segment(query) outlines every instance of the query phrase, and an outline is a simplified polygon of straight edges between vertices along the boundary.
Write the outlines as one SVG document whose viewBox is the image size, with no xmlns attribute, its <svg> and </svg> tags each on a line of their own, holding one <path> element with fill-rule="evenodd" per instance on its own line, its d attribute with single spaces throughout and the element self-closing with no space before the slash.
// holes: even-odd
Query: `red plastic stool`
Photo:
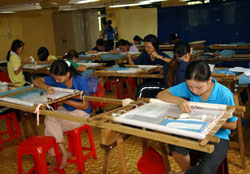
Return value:
<svg viewBox="0 0 250 174">
<path fill-rule="evenodd" d="M 143 154 L 141 158 L 140 158 L 137 164 L 137 167 L 140 172 L 144 174 L 163 174 L 165 173 L 165 169 L 162 155 L 155 150 L 150 146 L 149 145 L 147 149 Z"/>
<path fill-rule="evenodd" d="M 0 131 L 0 144 L 4 143 L 8 141 L 12 140 L 16 138 L 21 137 L 21 133 L 16 116 L 17 115 L 13 112 L 9 112 L 11 113 L 8 113 L 4 115 L 0 115 L 0 121 L 4 119 L 6 119 L 7 129 L 9 129 L 5 131 L 1 131 L 1 128 Z M 2 135 L 4 135 L 7 134 L 10 136 L 8 138 L 4 139 L 2 139 Z M 1 152 L 1 148 L 0 146 L 0 150 Z"/>
<path fill-rule="evenodd" d="M 23 174 L 22 160 L 22 156 L 25 154 L 29 154 L 33 155 L 34 167 L 27 172 L 29 174 L 33 172 L 34 170 L 39 174 L 48 174 L 48 168 L 46 158 L 46 153 L 50 148 L 54 148 L 56 155 L 58 165 L 60 164 L 61 160 L 61 156 L 59 150 L 59 149 L 54 138 L 49 136 L 33 136 L 19 144 L 17 150 L 18 170 L 18 174 Z M 64 174 L 64 170 L 62 169 L 58 171 L 58 174 Z"/>
<path fill-rule="evenodd" d="M 77 158 L 73 159 L 68 159 L 68 162 L 76 164 L 78 168 L 78 172 L 82 174 L 85 170 L 84 164 L 87 159 L 92 156 L 93 156 L 94 159 L 97 159 L 97 157 L 93 139 L 90 126 L 89 125 L 85 125 L 80 127 L 64 133 L 67 135 L 68 143 L 68 149 L 71 153 L 73 157 L 74 156 Z M 83 131 L 87 130 L 85 131 L 87 131 L 90 145 L 90 147 L 83 147 L 81 141 L 81 135 Z M 83 154 L 83 150 L 90 151 L 85 157 Z"/>
<path fill-rule="evenodd" d="M 126 90 L 129 90 L 124 88 L 124 84 L 126 83 L 126 80 L 128 80 L 128 84 L 131 91 L 131 96 L 132 94 L 131 98 L 133 99 L 137 98 L 135 96 L 135 90 L 136 86 L 135 83 L 134 78 L 130 77 L 126 78 L 128 79 L 124 78 L 119 79 L 119 80 L 116 84 L 116 90 L 117 88 L 116 95 L 119 100 L 119 81 L 121 81 L 122 93 L 121 91 L 122 95 L 122 98 L 129 98 L 130 96 L 128 95 L 128 91 Z M 127 88 L 129 87 L 127 86 L 126 86 Z"/>
</svg>

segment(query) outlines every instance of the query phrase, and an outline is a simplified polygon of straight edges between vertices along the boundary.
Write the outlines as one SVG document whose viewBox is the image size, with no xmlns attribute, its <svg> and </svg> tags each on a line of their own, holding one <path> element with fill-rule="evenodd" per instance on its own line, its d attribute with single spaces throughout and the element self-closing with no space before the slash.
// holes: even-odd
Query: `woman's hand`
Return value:
<svg viewBox="0 0 250 174">
<path fill-rule="evenodd" d="M 126 54 L 126 55 L 128 59 L 131 59 L 131 55 L 128 51 Z"/>
<path fill-rule="evenodd" d="M 99 52 L 95 50 L 91 50 L 86 53 L 91 54 L 97 53 Z"/>
<path fill-rule="evenodd" d="M 47 93 L 50 94 L 54 94 L 55 92 L 53 88 L 54 87 L 50 87 L 50 85 L 47 89 Z"/>
<path fill-rule="evenodd" d="M 109 53 L 112 54 L 120 54 L 120 52 L 116 50 L 110 50 Z"/>
<path fill-rule="evenodd" d="M 153 52 L 151 55 L 152 57 L 162 60 L 166 62 L 170 62 L 171 60 L 171 59 L 158 54 L 157 52 Z"/>
<path fill-rule="evenodd" d="M 30 57 L 26 57 L 23 61 L 24 64 L 28 64 L 31 63 L 32 59 Z"/>
<path fill-rule="evenodd" d="M 185 100 L 183 100 L 178 103 L 177 104 L 181 112 L 192 112 L 192 110 L 189 102 Z"/>
<path fill-rule="evenodd" d="M 164 57 L 160 55 L 156 52 L 153 52 L 151 55 L 156 58 L 161 59 Z"/>
</svg>

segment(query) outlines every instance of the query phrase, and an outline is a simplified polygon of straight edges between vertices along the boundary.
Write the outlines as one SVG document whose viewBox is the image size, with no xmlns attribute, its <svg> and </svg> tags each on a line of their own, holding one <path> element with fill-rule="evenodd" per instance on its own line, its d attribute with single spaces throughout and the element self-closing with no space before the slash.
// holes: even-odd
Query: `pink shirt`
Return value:
<svg viewBox="0 0 250 174">
<path fill-rule="evenodd" d="M 134 45 L 131 45 L 129 51 L 130 52 L 139 52 L 138 48 Z M 116 50 L 121 53 L 122 53 L 122 52 L 118 47 Z"/>
</svg>

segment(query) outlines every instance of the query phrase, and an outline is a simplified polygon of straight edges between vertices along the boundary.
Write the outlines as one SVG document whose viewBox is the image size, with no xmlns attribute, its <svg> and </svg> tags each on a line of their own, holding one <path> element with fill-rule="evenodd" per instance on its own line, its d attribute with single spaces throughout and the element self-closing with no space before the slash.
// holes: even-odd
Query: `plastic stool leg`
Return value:
<svg viewBox="0 0 250 174">
<path fill-rule="evenodd" d="M 19 150 L 18 148 L 17 156 L 18 168 L 18 174 L 23 174 L 22 160 L 22 154 Z"/>
<path fill-rule="evenodd" d="M 97 157 L 95 147 L 93 138 L 90 126 L 88 126 L 87 129 L 88 136 L 90 144 L 91 152 L 93 153 L 93 157 L 96 161 L 97 159 Z"/>
<path fill-rule="evenodd" d="M 7 117 L 6 120 L 8 130 L 9 138 L 14 137 L 14 132 L 12 124 L 12 118 L 11 117 Z"/>
<path fill-rule="evenodd" d="M 75 149 L 80 149 L 80 151 L 76 152 L 76 159 L 78 168 L 78 172 L 83 173 L 85 170 L 84 162 L 83 158 L 83 154 L 81 148 L 82 150 L 81 138 L 77 137 L 77 136 L 74 132 L 74 134 L 73 138 L 75 142 L 74 143 Z"/>
</svg>

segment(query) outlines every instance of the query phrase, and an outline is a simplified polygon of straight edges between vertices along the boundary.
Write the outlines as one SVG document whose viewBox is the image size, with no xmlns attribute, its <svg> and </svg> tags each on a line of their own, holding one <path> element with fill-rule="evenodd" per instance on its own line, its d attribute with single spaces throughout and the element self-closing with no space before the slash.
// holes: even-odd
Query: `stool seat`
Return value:
<svg viewBox="0 0 250 174">
<path fill-rule="evenodd" d="M 61 156 L 59 152 L 59 149 L 54 138 L 49 136 L 33 136 L 18 145 L 17 154 L 18 166 L 18 170 L 19 174 L 23 174 L 22 161 L 22 156 L 25 154 L 29 154 L 33 155 L 34 167 L 27 172 L 27 173 L 31 173 L 35 171 L 40 174 L 46 174 L 48 173 L 48 169 L 46 157 L 46 153 L 50 148 L 54 148 L 56 155 L 58 165 L 60 165 L 61 160 Z M 63 174 L 65 170 L 59 170 L 59 172 L 57 173 Z"/>
</svg>

